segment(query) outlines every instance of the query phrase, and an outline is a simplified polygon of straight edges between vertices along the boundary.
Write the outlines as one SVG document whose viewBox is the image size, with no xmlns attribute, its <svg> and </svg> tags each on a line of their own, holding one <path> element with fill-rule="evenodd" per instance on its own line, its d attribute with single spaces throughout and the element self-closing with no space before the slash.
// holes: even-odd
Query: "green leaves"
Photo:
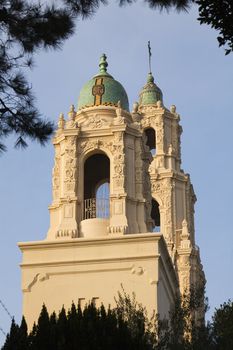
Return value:
<svg viewBox="0 0 233 350">
<path fill-rule="evenodd" d="M 199 18 L 200 24 L 205 24 L 209 25 L 214 29 L 218 31 L 220 35 L 217 38 L 219 46 L 225 46 L 225 54 L 227 55 L 233 51 L 233 2 L 230 0 L 196 0 L 196 2 L 199 6 Z"/>
<path fill-rule="evenodd" d="M 218 309 L 216 309 L 213 318 L 212 328 L 214 341 L 218 350 L 229 350 L 233 349 L 233 301 L 229 300 L 228 301 L 219 306 L 221 307 Z"/>
</svg>

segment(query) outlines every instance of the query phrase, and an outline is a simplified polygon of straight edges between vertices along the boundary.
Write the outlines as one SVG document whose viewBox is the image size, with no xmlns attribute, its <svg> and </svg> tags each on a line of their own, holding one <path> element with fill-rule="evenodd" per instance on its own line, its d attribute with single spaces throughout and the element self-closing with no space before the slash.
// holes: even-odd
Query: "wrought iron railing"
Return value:
<svg viewBox="0 0 233 350">
<path fill-rule="evenodd" d="M 84 200 L 83 215 L 83 220 L 87 219 L 98 218 L 108 218 L 109 216 L 109 199 L 101 198 L 102 199 L 95 198 L 92 198 Z"/>
</svg>

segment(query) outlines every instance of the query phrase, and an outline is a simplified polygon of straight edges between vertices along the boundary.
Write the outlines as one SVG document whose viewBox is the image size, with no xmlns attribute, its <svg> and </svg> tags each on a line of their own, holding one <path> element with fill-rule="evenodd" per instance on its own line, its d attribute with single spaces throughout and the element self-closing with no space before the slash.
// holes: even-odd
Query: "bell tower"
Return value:
<svg viewBox="0 0 233 350">
<path fill-rule="evenodd" d="M 62 113 L 59 117 L 57 130 L 53 140 L 55 152 L 55 160 L 52 175 L 52 186 L 53 198 L 50 207 L 50 225 L 46 238 L 42 241 L 18 243 L 23 255 L 22 270 L 23 311 L 30 328 L 37 319 L 43 302 L 50 312 L 57 311 L 63 306 L 69 308 L 72 302 L 83 304 L 92 301 L 97 304 L 114 305 L 114 299 L 122 284 L 127 292 L 135 292 L 138 301 L 147 307 L 149 312 L 156 311 L 162 318 L 167 315 L 177 293 L 190 289 L 192 285 L 203 285 L 205 281 L 198 249 L 195 243 L 194 220 L 194 205 L 196 198 L 189 177 L 181 168 L 180 136 L 182 129 L 179 123 L 180 118 L 174 105 L 168 110 L 163 104 L 162 92 L 155 83 L 152 73 L 149 73 L 147 82 L 139 94 L 139 102 L 134 103 L 132 112 L 129 111 L 128 97 L 123 86 L 108 73 L 106 56 L 103 54 L 100 59 L 98 73 L 84 85 L 79 94 L 77 110 L 72 105 L 66 119 Z"/>
<path fill-rule="evenodd" d="M 94 237 L 106 235 L 123 234 L 150 232 L 152 227 L 152 221 L 150 215 L 151 196 L 150 191 L 150 180 L 148 169 L 152 158 L 150 153 L 143 141 L 141 131 L 133 123 L 132 117 L 129 111 L 127 94 L 121 84 L 115 80 L 107 71 L 106 55 L 102 55 L 99 66 L 101 71 L 90 81 L 86 84 L 80 93 L 77 113 L 72 105 L 66 122 L 62 113 L 59 118 L 58 129 L 53 141 L 55 148 L 55 163 L 53 171 L 53 201 L 50 207 L 51 225 L 47 238 L 48 240 L 69 238 L 88 237 Z M 106 197 L 100 197 L 101 185 Z M 105 97 L 105 91 L 110 93 Z"/>
<path fill-rule="evenodd" d="M 165 239 L 169 253 L 171 257 L 179 279 L 179 287 L 181 292 L 187 291 L 193 286 L 202 288 L 205 283 L 205 278 L 200 260 L 199 249 L 195 243 L 194 214 L 194 205 L 196 201 L 196 197 L 190 180 L 190 176 L 183 171 L 181 167 L 181 144 L 180 137 L 182 132 L 182 128 L 179 123 L 180 117 L 176 110 L 175 105 L 172 105 L 169 111 L 163 104 L 163 97 L 162 92 L 159 87 L 155 84 L 153 74 L 149 73 L 146 85 L 142 88 L 139 98 L 139 103 L 134 104 L 134 109 L 132 114 L 133 118 L 140 126 L 146 138 L 146 144 L 150 149 L 152 156 L 152 161 L 149 168 L 151 186 L 152 206 L 151 216 L 155 224 L 158 223 Z"/>
</svg>

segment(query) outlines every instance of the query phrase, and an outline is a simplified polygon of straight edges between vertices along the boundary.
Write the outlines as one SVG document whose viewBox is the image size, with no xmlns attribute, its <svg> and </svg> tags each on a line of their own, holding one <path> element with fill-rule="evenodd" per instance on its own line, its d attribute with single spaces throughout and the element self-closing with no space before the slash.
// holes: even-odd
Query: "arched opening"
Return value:
<svg viewBox="0 0 233 350">
<path fill-rule="evenodd" d="M 96 202 L 96 217 L 99 218 L 105 218 L 109 217 L 109 204 L 110 186 L 109 179 L 104 179 L 106 180 L 102 181 L 98 184 L 97 185 L 95 194 Z"/>
<path fill-rule="evenodd" d="M 159 205 L 157 201 L 153 198 L 152 197 L 152 201 L 151 216 L 152 220 L 153 218 L 154 223 L 153 232 L 160 232 L 160 216 Z"/>
<path fill-rule="evenodd" d="M 144 132 L 147 138 L 146 144 L 149 148 L 152 155 L 153 156 L 157 155 L 156 154 L 156 137 L 155 130 L 152 128 L 148 128 L 144 130 Z"/>
<path fill-rule="evenodd" d="M 110 168 L 110 163 L 109 159 L 106 155 L 102 153 L 98 153 L 90 156 L 85 162 L 84 167 L 84 197 L 83 216 L 83 220 L 87 219 L 98 218 L 109 218 L 109 200 Z"/>
</svg>

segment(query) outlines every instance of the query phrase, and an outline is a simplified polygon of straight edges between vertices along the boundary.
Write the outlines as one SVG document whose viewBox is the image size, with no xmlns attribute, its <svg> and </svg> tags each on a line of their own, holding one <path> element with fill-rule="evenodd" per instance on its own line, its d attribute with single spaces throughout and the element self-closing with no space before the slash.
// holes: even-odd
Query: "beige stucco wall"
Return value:
<svg viewBox="0 0 233 350">
<path fill-rule="evenodd" d="M 110 304 L 114 307 L 114 298 L 121 289 L 122 284 L 127 293 L 135 292 L 137 300 L 143 304 L 150 311 L 162 311 L 164 316 L 168 311 L 169 307 L 173 301 L 178 287 L 176 277 L 162 234 L 136 234 L 114 237 L 105 237 L 93 239 L 76 239 L 61 241 L 47 241 L 19 243 L 19 247 L 23 253 L 22 270 L 22 287 L 24 295 L 23 302 L 23 312 L 30 328 L 37 319 L 43 303 L 48 307 L 49 312 L 60 310 L 63 304 L 68 309 L 73 300 L 76 304 L 81 300 L 83 304 L 97 298 L 97 305 L 103 303 L 106 307 Z M 158 310 L 158 302 L 160 305 Z"/>
</svg>

